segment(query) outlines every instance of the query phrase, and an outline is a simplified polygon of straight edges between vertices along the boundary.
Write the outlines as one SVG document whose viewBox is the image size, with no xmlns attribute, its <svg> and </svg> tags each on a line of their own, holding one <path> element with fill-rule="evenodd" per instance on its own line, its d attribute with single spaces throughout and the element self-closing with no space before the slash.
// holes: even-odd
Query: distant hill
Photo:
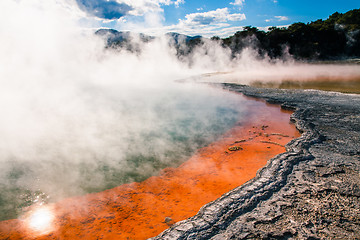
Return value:
<svg viewBox="0 0 360 240">
<path fill-rule="evenodd" d="M 203 37 L 201 36 L 188 36 L 186 35 L 173 32 L 169 32 L 171 33 L 167 33 L 166 36 L 171 37 L 169 38 L 173 39 L 175 44 L 180 44 L 184 42 L 187 43 L 193 41 L 197 39 L 201 39 Z"/>
<path fill-rule="evenodd" d="M 306 24 L 301 22 L 295 23 L 286 28 L 271 27 L 267 32 L 258 30 L 257 28 L 249 26 L 229 37 L 221 40 L 223 46 L 231 48 L 233 54 L 241 52 L 244 47 L 253 47 L 258 50 L 260 55 L 267 55 L 273 58 L 280 57 L 287 51 L 296 58 L 301 59 L 318 59 L 322 60 L 329 59 L 336 59 L 350 57 L 360 57 L 360 9 L 356 9 L 342 14 L 337 12 L 331 15 L 325 20 L 320 19 Z"/>
<path fill-rule="evenodd" d="M 227 38 L 222 38 L 214 36 L 209 40 L 218 42 L 222 47 L 230 49 L 234 57 L 245 48 L 252 48 L 256 50 L 260 57 L 280 58 L 285 54 L 291 54 L 295 59 L 306 60 L 336 60 L 346 58 L 360 57 L 360 9 L 355 9 L 342 14 L 337 12 L 329 16 L 325 21 L 321 19 L 308 23 L 304 23 L 298 22 L 282 28 L 272 27 L 267 31 L 263 31 L 251 26 L 246 26 L 243 31 L 239 31 Z M 132 51 L 141 51 L 138 43 L 152 41 L 155 37 L 150 36 L 143 34 L 136 34 L 128 32 L 120 32 L 110 29 L 100 29 L 95 33 L 106 38 L 108 48 L 117 48 L 126 49 Z M 169 44 L 176 49 L 178 56 L 185 56 L 191 54 L 195 48 L 204 44 L 205 38 L 198 36 L 193 37 L 177 33 L 167 33 L 169 40 Z M 134 43 L 135 38 L 140 40 Z"/>
<path fill-rule="evenodd" d="M 195 47 L 196 47 L 202 44 L 203 40 L 203 36 L 189 36 L 182 34 L 171 32 L 172 33 L 167 33 L 166 36 L 169 37 L 169 44 L 176 49 L 177 53 L 177 56 L 185 56 L 191 53 Z"/>
<path fill-rule="evenodd" d="M 125 49 L 132 52 L 140 52 L 141 50 L 140 43 L 144 43 L 152 41 L 155 37 L 150 36 L 140 33 L 140 34 L 127 31 L 128 32 L 120 32 L 116 30 L 112 29 L 100 29 L 95 32 L 95 35 L 99 36 L 105 39 L 107 48 L 118 49 Z"/>
</svg>

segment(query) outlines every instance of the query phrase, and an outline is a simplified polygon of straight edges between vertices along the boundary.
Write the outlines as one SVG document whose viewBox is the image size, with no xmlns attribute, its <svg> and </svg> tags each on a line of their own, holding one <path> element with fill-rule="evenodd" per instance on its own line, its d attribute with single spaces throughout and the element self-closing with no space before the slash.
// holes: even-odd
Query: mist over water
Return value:
<svg viewBox="0 0 360 240">
<path fill-rule="evenodd" d="M 85 15 L 72 0 L 28 0 L 24 1 L 0 0 L 0 110 L 0 220 L 14 218 L 32 204 L 55 201 L 65 197 L 99 191 L 130 182 L 143 180 L 167 166 L 177 166 L 198 149 L 214 140 L 246 114 L 247 108 L 243 97 L 203 85 L 188 82 L 184 83 L 175 81 L 210 72 L 233 72 L 237 83 L 246 83 L 251 80 L 264 79 L 277 79 L 279 72 L 293 73 L 290 69 L 298 66 L 293 62 L 259 60 L 252 50 L 248 49 L 234 59 L 230 57 L 230 51 L 210 41 L 196 51 L 187 59 L 178 59 L 164 36 L 146 44 L 140 43 L 141 53 L 133 54 L 126 51 L 117 52 L 105 49 L 105 40 L 94 35 L 94 29 L 82 29 L 80 18 Z M 296 75 L 318 76 L 320 71 L 304 66 L 305 71 L 301 70 Z M 205 80 L 212 82 L 222 82 L 227 80 L 223 76 Z M 335 70 L 321 71 L 321 75 L 331 75 Z M 359 72 L 358 68 L 349 68 L 353 71 Z"/>
<path fill-rule="evenodd" d="M 99 191 L 134 181 L 141 181 L 155 174 L 164 167 L 177 166 L 199 148 L 209 143 L 234 124 L 245 111 L 240 107 L 245 99 L 206 86 L 174 81 L 201 73 L 210 66 L 206 57 L 198 67 L 190 68 L 188 63 L 179 61 L 163 38 L 143 46 L 141 54 L 106 51 L 103 39 L 95 36 L 93 30 L 84 30 L 78 26 L 76 8 L 71 1 L 17 1 L 5 0 L 0 3 L 1 14 L 0 75 L 0 107 L 1 111 L 0 126 L 0 219 L 14 218 L 32 204 L 55 201 L 65 197 Z"/>
<path fill-rule="evenodd" d="M 2 201 L 7 204 L 12 203 L 26 206 L 37 201 L 54 201 L 65 197 L 103 190 L 134 181 L 141 181 L 157 173 L 163 168 L 171 166 L 175 167 L 182 162 L 199 148 L 215 140 L 219 135 L 232 126 L 244 111 L 239 108 L 243 99 L 214 89 L 208 89 L 202 86 L 176 86 L 178 88 L 162 90 L 143 90 L 135 89 L 134 95 L 128 94 L 126 99 L 114 96 L 113 99 L 100 99 L 106 102 L 101 110 L 99 106 L 90 106 L 88 112 L 73 113 L 65 116 L 61 116 L 49 123 L 43 119 L 50 116 L 28 116 L 44 125 L 36 126 L 36 130 L 32 129 L 33 122 L 28 123 L 24 120 L 21 131 L 29 131 L 24 134 L 19 133 L 19 139 L 13 139 L 12 146 L 2 144 L 1 181 Z"/>
</svg>

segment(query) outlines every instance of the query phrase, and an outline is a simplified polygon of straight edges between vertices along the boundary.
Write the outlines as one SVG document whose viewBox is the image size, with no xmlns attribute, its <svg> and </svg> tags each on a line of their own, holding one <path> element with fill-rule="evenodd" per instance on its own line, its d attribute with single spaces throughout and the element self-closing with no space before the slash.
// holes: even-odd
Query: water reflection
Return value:
<svg viewBox="0 0 360 240">
<path fill-rule="evenodd" d="M 42 235 L 47 234 L 53 231 L 54 229 L 54 216 L 53 209 L 50 208 L 52 207 L 46 206 L 39 206 L 28 213 L 28 215 L 25 220 L 30 231 L 33 231 L 35 235 Z"/>
</svg>

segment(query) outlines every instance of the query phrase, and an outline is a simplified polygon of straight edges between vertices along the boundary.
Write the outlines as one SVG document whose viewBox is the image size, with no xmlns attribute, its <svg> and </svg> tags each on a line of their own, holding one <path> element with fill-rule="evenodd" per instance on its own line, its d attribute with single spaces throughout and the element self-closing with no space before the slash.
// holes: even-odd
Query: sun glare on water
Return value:
<svg viewBox="0 0 360 240">
<path fill-rule="evenodd" d="M 28 227 L 33 231 L 39 234 L 43 234 L 51 232 L 53 229 L 53 223 L 54 217 L 53 213 L 49 207 L 40 207 L 42 208 L 35 209 L 30 215 L 27 221 L 28 221 Z"/>
</svg>

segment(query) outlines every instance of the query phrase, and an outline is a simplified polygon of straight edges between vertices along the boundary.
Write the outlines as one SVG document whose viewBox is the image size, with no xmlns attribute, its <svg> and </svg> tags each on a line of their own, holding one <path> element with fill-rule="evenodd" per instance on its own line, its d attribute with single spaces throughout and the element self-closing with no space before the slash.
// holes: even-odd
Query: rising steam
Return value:
<svg viewBox="0 0 360 240">
<path fill-rule="evenodd" d="M 202 86 L 175 83 L 174 80 L 187 78 L 192 75 L 202 73 L 211 63 L 205 57 L 201 67 L 188 68 L 189 64 L 178 60 L 164 37 L 143 46 L 140 54 L 106 51 L 104 40 L 94 35 L 94 31 L 81 28 L 78 23 L 79 11 L 71 1 L 19 1 L 5 0 L 0 3 L 1 14 L 0 29 L 1 38 L 0 105 L 2 112 L 0 122 L 0 163 L 1 219 L 12 218 L 23 208 L 31 204 L 57 200 L 64 197 L 102 190 L 127 182 L 138 181 L 157 173 L 161 168 L 178 164 L 198 148 L 211 141 L 237 119 L 242 110 L 235 110 L 242 99 Z"/>
<path fill-rule="evenodd" d="M 80 18 L 83 14 L 74 1 L 38 0 L 0 0 L 0 30 L 0 107 L 1 111 L 0 126 L 0 191 L 2 219 L 15 217 L 14 209 L 25 207 L 39 201 L 55 200 L 68 196 L 103 190 L 124 182 L 137 181 L 156 173 L 163 167 L 177 164 L 198 148 L 211 141 L 247 111 L 242 98 L 200 85 L 176 83 L 176 80 L 209 72 L 230 71 L 235 73 L 236 82 L 245 83 L 251 80 L 286 78 L 294 77 L 338 74 L 338 69 L 303 65 L 298 66 L 293 62 L 284 64 L 281 60 L 275 64 L 266 60 L 257 60 L 250 49 L 233 59 L 230 55 L 230 51 L 211 41 L 207 41 L 201 48 L 196 49 L 188 59 L 178 59 L 165 36 L 146 44 L 138 43 L 142 47 L 140 55 L 124 51 L 119 52 L 106 50 L 104 39 L 94 35 L 94 29 L 82 29 Z M 343 66 L 341 74 L 360 73 L 358 68 Z M 210 81 L 223 81 L 219 77 Z"/>
</svg>

